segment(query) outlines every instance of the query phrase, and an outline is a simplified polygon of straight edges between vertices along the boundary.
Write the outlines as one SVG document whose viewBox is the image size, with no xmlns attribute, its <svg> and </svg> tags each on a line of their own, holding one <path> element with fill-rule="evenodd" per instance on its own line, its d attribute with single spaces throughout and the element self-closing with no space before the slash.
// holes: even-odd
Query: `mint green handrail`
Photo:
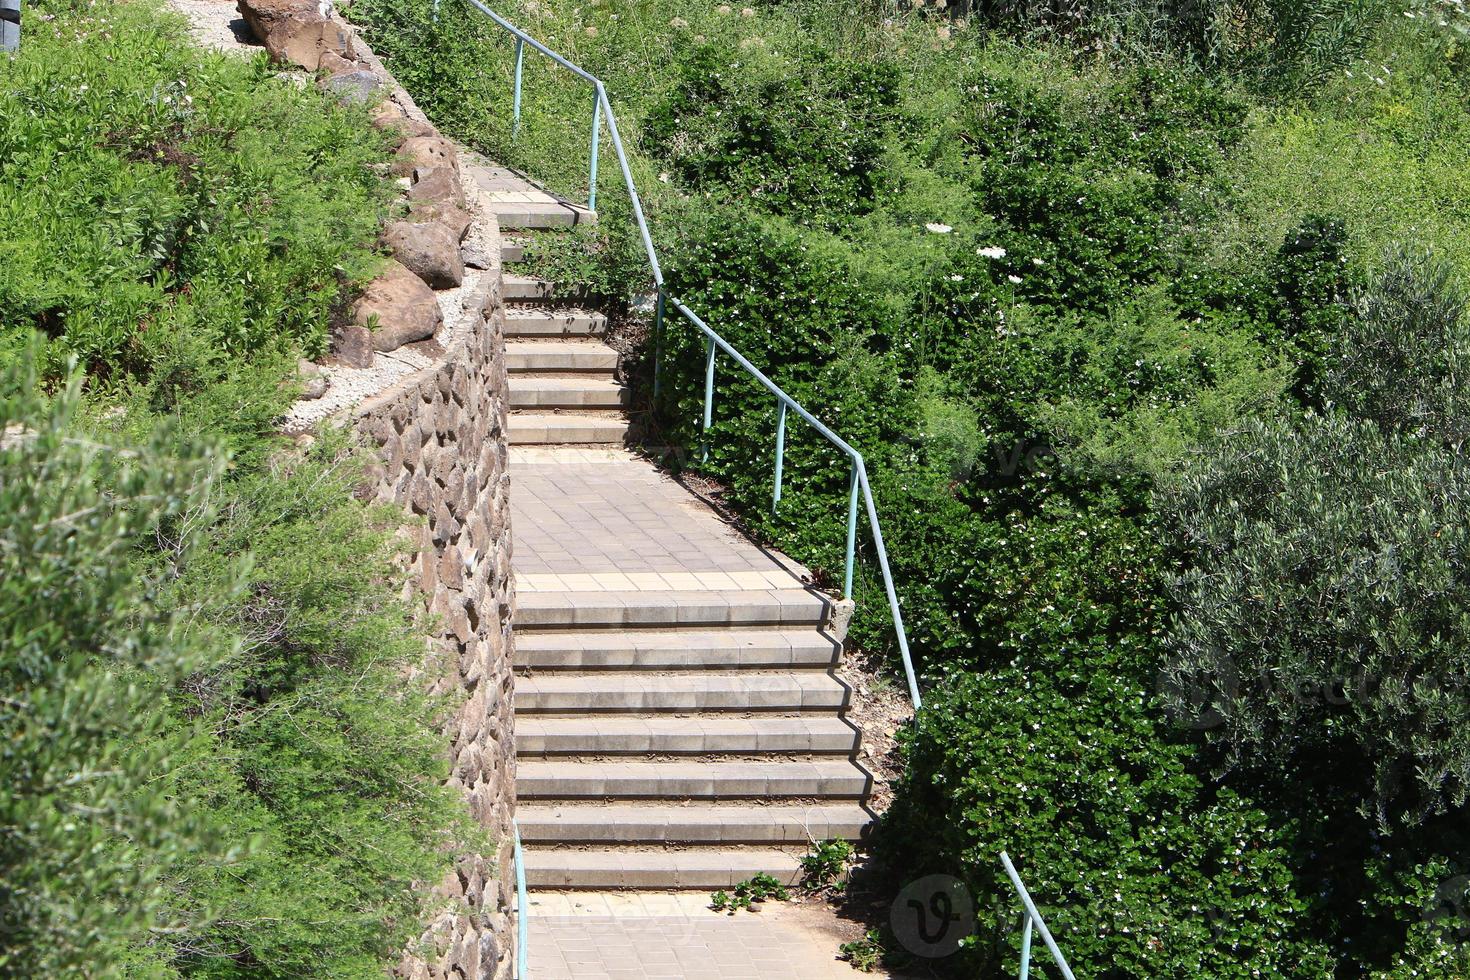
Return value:
<svg viewBox="0 0 1470 980">
<path fill-rule="evenodd" d="M 517 924 L 516 980 L 528 980 L 529 974 L 528 960 L 529 956 L 529 909 L 525 871 L 518 822 L 512 819 L 513 843 L 517 900 L 516 916 Z"/>
<path fill-rule="evenodd" d="M 922 701 L 881 528 L 863 456 L 784 391 L 678 299 L 666 294 L 664 277 L 605 86 L 601 80 L 542 43 L 478 0 L 465 0 L 517 39 L 517 49 L 513 111 L 516 124 L 520 121 L 522 53 L 526 44 L 592 86 L 595 93 L 590 174 L 589 209 L 595 210 L 600 116 L 607 126 L 657 292 L 655 323 L 654 395 L 656 399 L 661 385 L 663 333 L 666 305 L 671 305 L 706 338 L 706 369 L 702 453 L 707 453 L 714 389 L 714 364 L 717 350 L 727 355 L 776 399 L 778 410 L 776 450 L 776 486 L 773 495 L 773 508 L 779 503 L 785 441 L 786 414 L 792 411 L 848 457 L 851 465 L 843 592 L 844 599 L 850 599 L 854 572 L 859 497 L 864 505 L 902 659 L 911 700 L 917 713 Z"/>
</svg>

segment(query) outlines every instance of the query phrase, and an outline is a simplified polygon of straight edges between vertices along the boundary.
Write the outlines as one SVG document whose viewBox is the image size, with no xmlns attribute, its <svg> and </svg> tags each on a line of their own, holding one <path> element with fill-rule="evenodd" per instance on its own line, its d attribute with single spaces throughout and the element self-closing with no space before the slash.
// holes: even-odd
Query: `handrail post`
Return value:
<svg viewBox="0 0 1470 980">
<path fill-rule="evenodd" d="M 602 110 L 601 85 L 594 85 L 594 107 L 592 121 L 588 210 L 596 212 L 596 204 L 598 161 Z"/>
<path fill-rule="evenodd" d="M 522 96 L 522 82 L 524 58 L 524 40 L 517 36 L 515 47 L 515 62 L 513 100 L 513 139 L 517 137 L 520 129 Z"/>
<path fill-rule="evenodd" d="M 1028 912 L 1023 912 L 1024 924 L 1020 961 L 1019 980 L 1028 980 L 1029 976 L 1033 927 L 1033 920 Z"/>
<path fill-rule="evenodd" d="M 654 335 L 653 394 L 654 407 L 656 411 L 660 393 L 663 352 L 665 304 L 665 294 L 662 284 L 657 284 L 657 298 L 655 312 Z"/>
<path fill-rule="evenodd" d="M 709 449 L 709 439 L 708 434 L 712 424 L 712 406 L 716 347 L 713 338 L 707 338 L 706 347 L 705 392 L 703 415 L 703 431 L 701 449 L 701 461 L 707 461 Z"/>
<path fill-rule="evenodd" d="M 859 482 L 857 464 L 854 460 L 851 467 L 847 533 L 846 541 L 843 598 L 851 599 L 855 557 L 856 532 L 857 526 Z"/>
<path fill-rule="evenodd" d="M 778 412 L 776 438 L 774 484 L 772 510 L 774 515 L 781 498 L 787 413 L 787 406 L 784 400 L 779 400 L 778 405 Z"/>
<path fill-rule="evenodd" d="M 529 975 L 529 931 L 527 891 L 525 872 L 518 824 L 512 819 L 513 843 L 513 854 L 515 862 L 517 929 L 516 972 L 517 980 L 526 980 Z"/>
<path fill-rule="evenodd" d="M 1075 980 L 1075 976 L 1027 890 L 1006 851 L 1002 850 L 999 855 L 1002 864 L 1017 894 L 1021 900 L 1024 911 L 1029 921 L 1034 923 L 1055 963 L 1066 980 Z"/>
</svg>

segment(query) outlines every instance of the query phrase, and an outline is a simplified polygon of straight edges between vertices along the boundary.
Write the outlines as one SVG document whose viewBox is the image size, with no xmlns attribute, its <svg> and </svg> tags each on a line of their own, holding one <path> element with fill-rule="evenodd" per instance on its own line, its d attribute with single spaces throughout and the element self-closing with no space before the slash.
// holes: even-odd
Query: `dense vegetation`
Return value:
<svg viewBox="0 0 1470 980">
<path fill-rule="evenodd" d="M 359 467 L 342 439 L 324 437 L 305 450 L 278 437 L 274 422 L 292 398 L 297 356 L 323 351 L 330 321 L 351 284 L 374 269 L 373 240 L 391 193 L 379 175 L 389 149 L 357 113 L 276 75 L 267 63 L 204 54 L 177 23 L 147 3 L 28 3 L 22 53 L 0 60 L 0 652 L 0 976 L 377 976 L 420 931 L 423 895 L 412 884 L 441 878 L 455 837 L 469 834 L 447 789 L 435 705 L 403 688 L 402 671 L 419 650 L 418 630 L 398 596 L 394 518 L 353 501 Z"/>
<path fill-rule="evenodd" d="M 1013 972 L 1020 935 L 995 855 L 1010 850 L 1083 976 L 1464 976 L 1466 960 L 1465 590 L 1463 420 L 1464 284 L 1470 274 L 1470 20 L 1457 0 L 1172 3 L 1138 0 L 880 6 L 788 0 L 750 6 L 521 0 L 502 10 L 606 81 L 674 293 L 867 455 L 926 695 L 883 848 L 903 869 L 957 873 L 974 887 L 988 916 L 954 966 L 968 975 Z M 584 193 L 589 90 L 558 68 L 528 54 L 522 130 L 510 131 L 510 39 L 464 4 L 359 0 L 353 11 L 428 111 L 450 130 L 570 193 Z M 708 463 L 755 530 L 830 573 L 839 570 L 847 468 L 814 434 L 794 426 L 780 511 L 770 515 L 774 405 L 722 363 Z M 586 284 L 617 304 L 649 290 L 615 169 L 603 166 L 599 228 L 531 256 L 547 273 Z M 670 325 L 663 394 L 649 423 L 684 451 L 697 447 L 704 349 L 691 329 Z M 862 568 L 855 635 L 875 654 L 894 650 L 877 579 Z"/>
</svg>

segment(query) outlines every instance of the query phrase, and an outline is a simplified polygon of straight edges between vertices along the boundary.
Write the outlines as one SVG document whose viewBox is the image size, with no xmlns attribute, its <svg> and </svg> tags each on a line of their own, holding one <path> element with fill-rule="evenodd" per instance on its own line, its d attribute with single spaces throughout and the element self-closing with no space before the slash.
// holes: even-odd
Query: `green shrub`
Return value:
<svg viewBox="0 0 1470 980">
<path fill-rule="evenodd" d="M 1460 679 L 1464 674 L 1462 526 L 1470 506 L 1470 487 L 1458 461 L 1384 435 L 1371 423 L 1311 415 L 1300 425 L 1251 423 L 1191 469 L 1181 487 L 1163 502 L 1191 551 L 1192 564 L 1170 587 L 1181 613 L 1170 630 L 1169 676 L 1195 703 L 1176 697 L 1176 709 L 1197 713 L 1242 757 L 1276 772 L 1305 756 L 1327 756 L 1364 808 L 1411 816 L 1465 802 L 1470 783 L 1460 734 L 1470 718 Z"/>
<path fill-rule="evenodd" d="M 350 496 L 360 472 L 344 449 L 328 440 L 309 459 L 280 459 L 237 475 L 228 488 L 222 520 L 196 523 L 192 532 L 210 542 L 208 553 L 180 563 L 164 552 L 174 577 L 163 601 L 193 614 L 191 633 L 216 640 L 213 659 L 176 689 L 159 689 L 179 734 L 201 725 L 187 744 L 187 762 L 157 777 L 181 799 L 188 799 L 215 839 L 253 845 L 228 867 L 200 860 L 179 860 L 169 870 L 181 932 L 156 938 L 155 952 L 185 974 L 205 976 L 359 976 L 374 972 L 416 938 L 426 902 L 421 882 L 439 880 L 447 865 L 446 851 L 473 840 L 458 794 L 442 786 L 447 773 L 437 719 L 443 708 L 402 681 L 422 655 L 422 639 L 397 597 L 392 530 L 401 517 L 367 510 Z M 234 598 L 220 586 L 243 565 L 243 594 Z"/>
<path fill-rule="evenodd" d="M 132 549 L 184 514 L 206 515 L 221 469 L 219 457 L 199 448 L 180 450 L 161 429 L 135 444 L 100 437 L 79 420 L 79 378 L 49 402 L 37 394 L 33 365 L 0 373 L 0 614 L 6 626 L 0 645 L 0 898 L 0 973 L 10 976 L 114 975 L 121 950 L 168 922 L 166 869 L 179 860 L 210 861 L 219 843 L 202 830 L 193 809 L 149 775 L 185 763 L 154 696 L 157 685 L 181 682 L 201 661 L 204 647 L 188 629 L 188 611 L 159 600 L 168 569 L 139 576 Z M 189 560 L 200 542 L 179 541 L 178 557 Z M 220 581 L 226 595 L 234 583 Z"/>
<path fill-rule="evenodd" d="M 1383 269 L 1368 287 L 1355 293 L 1352 312 L 1331 337 L 1330 359 L 1323 384 L 1324 397 L 1353 417 L 1371 420 L 1387 431 L 1439 441 L 1458 453 L 1470 433 L 1470 395 L 1466 394 L 1464 377 L 1470 352 L 1470 295 L 1457 280 L 1455 270 L 1440 260 L 1399 250 L 1389 256 Z"/>
<path fill-rule="evenodd" d="M 643 128 L 644 152 L 667 163 L 688 189 L 748 201 L 758 208 L 823 225 L 834 224 L 846 215 L 870 209 L 884 179 L 882 167 L 884 147 L 895 121 L 901 78 L 896 66 L 835 57 L 822 49 L 794 60 L 764 53 L 764 46 L 739 50 L 707 44 L 697 46 L 681 67 L 679 82 L 662 103 L 650 109 Z M 813 126 L 812 118 L 841 117 L 841 126 Z"/>
<path fill-rule="evenodd" d="M 1045 669 L 1030 657 L 1011 667 L 981 673 L 953 672 L 929 688 L 925 709 L 907 745 L 907 770 L 883 832 L 882 846 L 908 877 L 934 872 L 958 875 L 972 890 L 982 916 L 976 935 L 958 955 L 954 970 L 967 975 L 1015 975 L 1020 907 L 999 863 L 998 852 L 1008 850 L 1074 969 L 1082 976 L 1320 977 L 1329 970 L 1325 952 L 1304 929 L 1306 902 L 1293 886 L 1288 843 L 1267 812 L 1229 790 L 1217 790 L 1189 771 L 1194 748 L 1169 728 L 1147 687 L 1114 672 Z"/>
<path fill-rule="evenodd" d="M 1463 684 L 1463 527 L 1470 489 L 1458 451 L 1465 429 L 1457 371 L 1470 341 L 1463 326 L 1467 298 L 1445 266 L 1399 255 L 1355 301 L 1353 311 L 1330 341 L 1322 392 L 1343 414 L 1307 415 L 1301 422 L 1253 423 L 1221 440 L 1160 502 L 1189 551 L 1190 566 L 1170 585 L 1179 613 L 1169 633 L 1167 672 L 1176 688 L 1174 708 L 1203 717 L 1237 756 L 1270 770 L 1290 769 L 1306 757 L 1336 759 L 1331 768 L 1349 799 L 1388 824 L 1390 811 L 1416 823 L 1426 813 L 1464 805 L 1470 789 L 1467 749 L 1456 737 L 1467 721 Z"/>
<path fill-rule="evenodd" d="M 186 40 L 179 22 L 158 16 L 146 3 L 80 9 L 45 3 L 32 9 L 48 26 L 30 33 L 20 56 L 0 62 L 0 322 L 7 330 L 35 326 L 55 339 L 55 364 L 75 354 L 97 384 L 148 372 L 168 360 L 175 389 L 196 390 L 213 362 L 279 348 L 324 352 L 328 325 L 348 283 L 368 276 L 376 260 L 371 250 L 390 190 L 369 165 L 386 159 L 386 146 L 358 112 L 339 109 L 325 96 L 274 78 L 264 58 L 249 62 L 201 51 Z"/>
</svg>

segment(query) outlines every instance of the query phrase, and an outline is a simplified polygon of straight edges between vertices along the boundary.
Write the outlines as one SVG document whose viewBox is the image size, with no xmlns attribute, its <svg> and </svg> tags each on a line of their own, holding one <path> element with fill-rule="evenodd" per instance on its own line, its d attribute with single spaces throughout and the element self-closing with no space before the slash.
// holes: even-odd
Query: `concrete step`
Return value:
<svg viewBox="0 0 1470 980">
<path fill-rule="evenodd" d="M 513 409 L 535 408 L 617 409 L 622 407 L 626 399 L 626 389 L 611 378 L 587 377 L 557 377 L 526 375 L 514 375 L 509 380 L 510 404 Z"/>
<path fill-rule="evenodd" d="M 606 414 L 596 415 L 566 413 L 562 414 L 540 414 L 516 411 L 508 415 L 508 435 L 510 445 L 583 444 L 624 444 L 629 421 L 622 416 Z"/>
<path fill-rule="evenodd" d="M 531 230 L 566 229 L 578 224 L 595 222 L 596 214 L 580 207 L 562 202 L 534 201 L 518 201 L 490 199 L 486 201 L 486 207 L 495 214 L 501 230 Z"/>
<path fill-rule="evenodd" d="M 540 670 L 573 669 L 725 669 L 775 667 L 816 668 L 830 667 L 837 659 L 838 644 L 814 629 L 792 630 L 745 630 L 720 629 L 685 631 L 617 631 L 562 633 L 524 630 L 516 638 L 516 666 Z"/>
<path fill-rule="evenodd" d="M 502 274 L 502 298 L 508 302 L 531 300 L 545 300 L 552 297 L 556 288 L 554 283 L 539 278 L 509 274 Z"/>
<path fill-rule="evenodd" d="M 507 369 L 511 372 L 600 372 L 610 376 L 618 367 L 618 352 L 600 342 L 549 342 L 509 341 L 505 344 Z"/>
<path fill-rule="evenodd" d="M 525 257 L 525 247 L 522 243 L 503 238 L 501 248 L 501 260 L 503 264 L 523 261 Z"/>
<path fill-rule="evenodd" d="M 606 331 L 606 318 L 601 314 L 592 311 L 570 308 L 560 309 L 532 306 L 507 306 L 505 310 L 505 336 L 518 338 L 535 337 L 551 338 L 600 336 Z"/>
<path fill-rule="evenodd" d="M 830 600 L 815 592 L 798 589 L 765 590 L 544 592 L 520 592 L 513 620 L 517 629 L 540 627 L 632 627 L 756 625 L 820 627 L 827 621 Z"/>
<path fill-rule="evenodd" d="M 850 756 L 857 748 L 858 732 L 836 715 L 744 718 L 719 716 L 675 717 L 635 717 L 613 716 L 566 717 L 526 714 L 517 720 L 515 742 L 518 756 L 590 755 L 601 756 L 643 754 L 672 755 L 680 754 L 711 755 L 728 753 L 749 756 L 786 754 Z"/>
<path fill-rule="evenodd" d="M 607 805 L 585 804 L 531 805 L 518 807 L 516 815 L 523 843 L 674 844 L 784 844 L 805 845 L 814 840 L 860 839 L 874 823 L 874 818 L 857 803 L 829 804 L 802 804 L 755 806 L 742 804 L 656 805 Z"/>
<path fill-rule="evenodd" d="M 736 672 L 659 674 L 645 673 L 546 674 L 518 677 L 515 686 L 516 712 L 568 713 L 709 712 L 763 712 L 838 711 L 847 705 L 849 690 L 830 673 L 813 671 L 775 674 Z"/>
<path fill-rule="evenodd" d="M 849 760 L 732 762 L 684 761 L 662 762 L 613 761 L 550 761 L 523 759 L 517 761 L 516 793 L 519 800 L 672 800 L 685 799 L 718 800 L 789 798 L 814 799 L 862 799 L 869 789 L 870 776 Z"/>
<path fill-rule="evenodd" d="M 569 850 L 532 848 L 523 852 L 528 887 L 542 889 L 646 889 L 655 890 L 692 889 L 707 890 L 728 888 L 759 873 L 771 874 L 789 886 L 800 880 L 799 854 L 780 850 L 748 848 L 668 850 Z"/>
</svg>

